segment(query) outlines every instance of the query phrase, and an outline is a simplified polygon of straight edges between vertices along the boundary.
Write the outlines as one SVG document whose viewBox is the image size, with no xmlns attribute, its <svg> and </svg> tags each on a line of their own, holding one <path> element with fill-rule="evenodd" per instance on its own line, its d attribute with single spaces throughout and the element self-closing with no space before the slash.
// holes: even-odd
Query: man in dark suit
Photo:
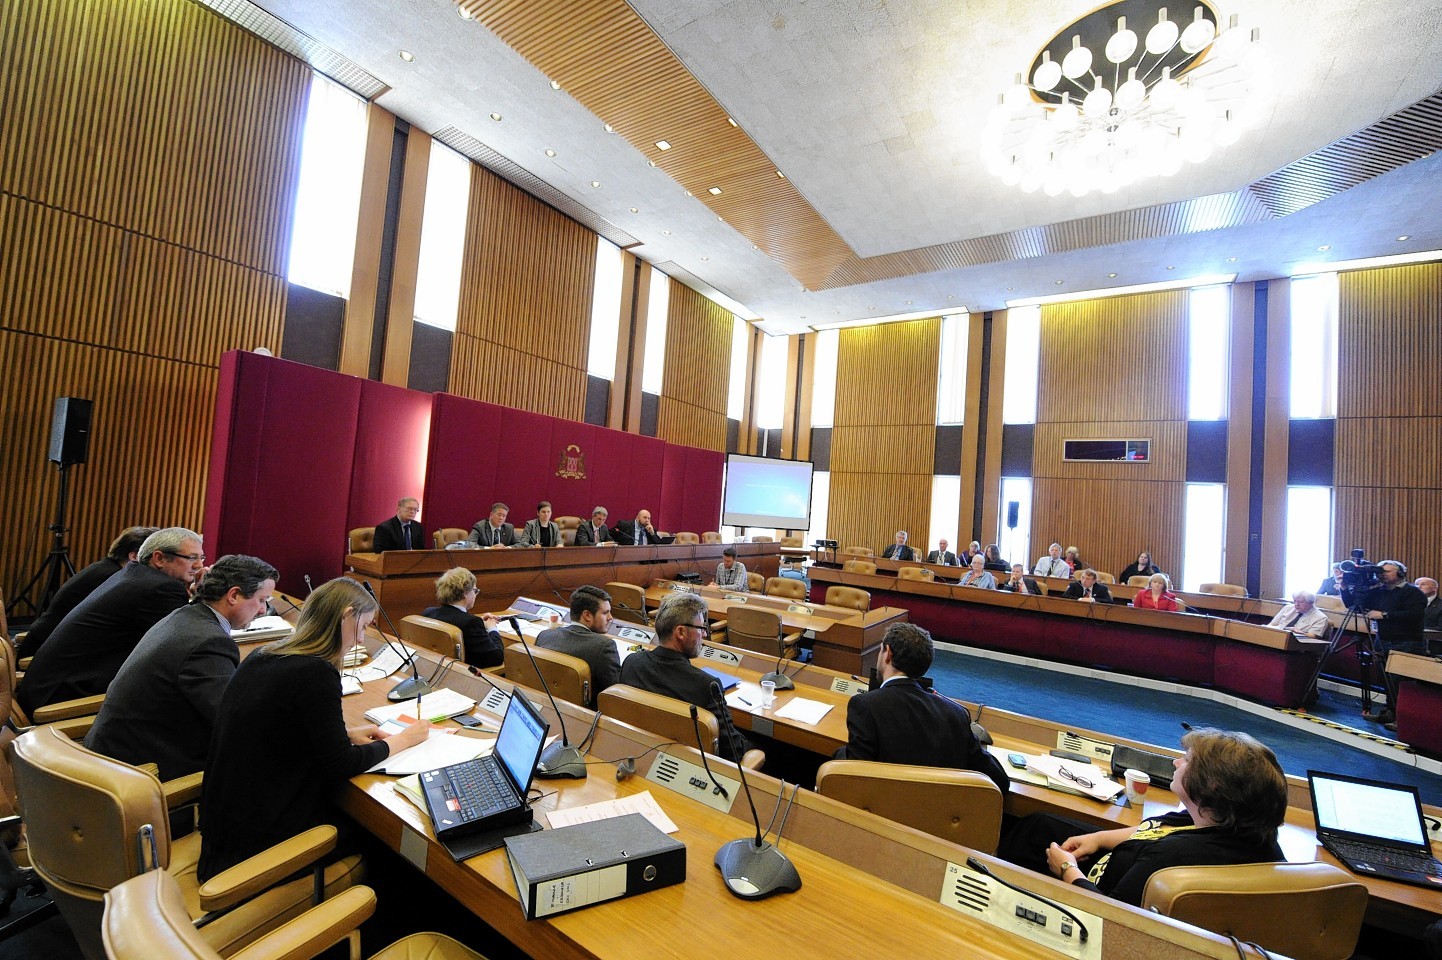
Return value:
<svg viewBox="0 0 1442 960">
<path fill-rule="evenodd" d="M 570 622 L 562 627 L 554 627 L 541 632 L 536 640 L 537 646 L 583 659 L 591 670 L 591 694 L 593 698 L 606 688 L 620 681 L 621 664 L 616 645 L 606 631 L 612 619 L 610 595 L 600 588 L 592 585 L 582 585 L 570 595 Z"/>
<path fill-rule="evenodd" d="M 111 683 L 99 715 L 85 739 L 85 745 L 96 752 L 132 764 L 157 763 L 161 781 L 204 770 L 219 702 L 239 663 L 239 651 L 230 633 L 244 628 L 265 612 L 279 573 L 269 564 L 251 556 L 231 555 L 219 559 L 201 580 L 195 601 L 174 611 L 148 630 Z"/>
<path fill-rule="evenodd" d="M 916 561 L 916 555 L 915 550 L 907 544 L 908 533 L 904 530 L 896 532 L 895 542 L 884 550 L 882 554 L 883 559 L 907 561 Z"/>
<path fill-rule="evenodd" d="M 514 546 L 515 534 L 513 525 L 505 522 L 509 509 L 505 503 L 497 502 L 492 504 L 488 518 L 476 522 L 471 531 L 470 539 L 482 547 Z"/>
<path fill-rule="evenodd" d="M 430 546 L 421 523 L 416 520 L 420 510 L 420 503 L 415 497 L 405 497 L 397 502 L 397 515 L 377 525 L 375 529 L 373 550 L 378 553 L 393 550 L 425 549 Z"/>
<path fill-rule="evenodd" d="M 613 532 L 615 542 L 620 545 L 643 545 L 660 543 L 662 539 L 653 527 L 650 510 L 641 509 L 634 520 L 618 522 Z"/>
<path fill-rule="evenodd" d="M 948 550 L 948 540 L 941 539 L 937 550 L 929 551 L 925 562 L 938 564 L 955 566 L 959 565 L 959 560 L 956 554 Z"/>
<path fill-rule="evenodd" d="M 1028 595 L 1043 595 L 1037 581 L 1025 575 L 1025 568 L 1023 564 L 1015 563 L 1011 565 L 1010 578 L 998 585 L 998 590 Z"/>
<path fill-rule="evenodd" d="M 612 534 L 606 523 L 608 512 L 606 508 L 598 505 L 594 508 L 589 522 L 583 521 L 577 528 L 574 542 L 575 546 L 596 545 L 607 542 L 613 542 Z"/>
<path fill-rule="evenodd" d="M 1424 611 L 1423 618 L 1424 631 L 1435 632 L 1442 632 L 1442 598 L 1438 594 L 1438 584 L 1435 579 L 1428 577 L 1419 577 L 1413 582 L 1427 599 L 1427 605 Z"/>
<path fill-rule="evenodd" d="M 28 713 L 52 703 L 103 693 L 143 634 L 168 614 L 188 602 L 188 588 L 204 573 L 204 557 L 200 535 L 181 527 L 170 527 L 149 536 L 137 553 L 137 560 L 101 585 L 60 623 L 34 659 L 16 690 L 16 701 Z"/>
<path fill-rule="evenodd" d="M 146 538 L 157 531 L 156 527 L 134 526 L 125 529 L 112 543 L 106 556 L 80 571 L 62 585 L 44 611 L 30 626 L 17 651 L 18 658 L 32 657 L 61 621 L 82 601 L 127 564 L 135 560 L 136 553 Z"/>
<path fill-rule="evenodd" d="M 1079 573 L 1079 579 L 1070 583 L 1064 595 L 1065 598 L 1082 600 L 1086 602 L 1096 602 L 1109 603 L 1113 602 L 1108 586 L 1100 581 L 1095 570 L 1086 567 Z"/>
<path fill-rule="evenodd" d="M 837 752 L 837 758 L 973 770 L 991 778 L 1005 795 L 1010 777 L 973 735 L 969 713 L 962 705 L 933 691 L 925 675 L 934 658 L 930 633 L 911 623 L 897 623 L 887 629 L 878 658 L 878 672 L 882 682 L 878 689 L 854 696 L 847 705 L 848 744 Z"/>
</svg>

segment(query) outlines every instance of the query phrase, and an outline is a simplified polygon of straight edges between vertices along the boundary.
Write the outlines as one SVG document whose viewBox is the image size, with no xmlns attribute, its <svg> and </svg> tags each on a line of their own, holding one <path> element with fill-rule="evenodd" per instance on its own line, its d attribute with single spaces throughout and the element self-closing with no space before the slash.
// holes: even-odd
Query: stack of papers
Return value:
<svg viewBox="0 0 1442 960">
<path fill-rule="evenodd" d="M 1123 786 L 1108 779 L 1102 769 L 1092 765 L 1049 756 L 1029 756 L 1027 770 L 1045 775 L 1046 785 L 1050 788 L 1078 794 L 1109 802 L 1124 790 Z M 1089 781 L 1090 787 L 1077 782 L 1073 777 Z M 1072 777 L 1061 775 L 1064 768 Z"/>
<path fill-rule="evenodd" d="M 630 796 L 552 811 L 546 814 L 550 826 L 554 828 L 598 821 L 637 813 L 643 816 L 664 833 L 675 833 L 680 829 L 661 809 L 649 790 Z"/>
<path fill-rule="evenodd" d="M 405 723 L 414 722 L 417 717 L 417 704 L 427 720 L 434 722 L 470 712 L 476 705 L 475 700 L 448 689 L 441 689 L 416 700 L 409 700 L 372 708 L 363 715 L 372 723 L 383 724 L 394 719 Z"/>
<path fill-rule="evenodd" d="M 364 666 L 345 671 L 349 674 L 364 682 L 389 676 L 401 668 L 404 662 L 398 652 L 389 646 L 384 646 L 370 662 Z M 408 656 L 413 655 L 415 651 L 398 644 L 401 649 L 405 649 Z"/>
<path fill-rule="evenodd" d="M 494 739 L 480 739 L 439 730 L 433 730 L 426 741 L 388 757 L 367 771 L 403 776 L 434 770 L 490 754 L 494 746 Z"/>
</svg>

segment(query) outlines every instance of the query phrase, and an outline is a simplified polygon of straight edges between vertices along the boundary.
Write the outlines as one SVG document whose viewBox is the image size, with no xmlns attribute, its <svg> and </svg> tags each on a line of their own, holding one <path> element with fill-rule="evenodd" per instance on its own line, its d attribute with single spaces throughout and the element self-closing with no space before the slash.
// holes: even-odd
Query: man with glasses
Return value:
<svg viewBox="0 0 1442 960">
<path fill-rule="evenodd" d="M 205 572 L 202 536 L 183 527 L 169 527 L 153 533 L 140 545 L 135 561 L 103 583 L 61 621 L 32 662 L 16 690 L 16 701 L 28 713 L 48 704 L 104 693 L 123 663 L 147 631 L 168 614 L 188 603 L 191 588 Z"/>
</svg>

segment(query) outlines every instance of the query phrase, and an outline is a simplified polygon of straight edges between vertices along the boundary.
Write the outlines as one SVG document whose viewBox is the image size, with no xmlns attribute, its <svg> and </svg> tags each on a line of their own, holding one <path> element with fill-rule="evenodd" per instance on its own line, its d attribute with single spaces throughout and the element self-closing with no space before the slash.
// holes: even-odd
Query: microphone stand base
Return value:
<svg viewBox="0 0 1442 960">
<path fill-rule="evenodd" d="M 410 678 L 397 683 L 387 695 L 389 700 L 397 702 L 430 695 L 433 691 L 432 686 L 423 680 L 416 678 Z"/>
<path fill-rule="evenodd" d="M 764 840 L 759 843 L 753 838 L 743 838 L 724 844 L 715 855 L 715 863 L 729 891 L 737 897 L 754 900 L 785 892 L 793 892 L 801 888 L 802 882 L 792 862 L 771 843 Z"/>
<path fill-rule="evenodd" d="M 583 779 L 587 777 L 587 769 L 584 758 L 576 747 L 559 744 L 553 744 L 543 751 L 537 765 L 535 776 L 541 779 L 556 779 L 560 778 Z"/>
<path fill-rule="evenodd" d="M 766 674 L 760 678 L 760 682 L 770 681 L 774 683 L 776 690 L 790 690 L 795 688 L 794 680 L 779 671 Z"/>
</svg>

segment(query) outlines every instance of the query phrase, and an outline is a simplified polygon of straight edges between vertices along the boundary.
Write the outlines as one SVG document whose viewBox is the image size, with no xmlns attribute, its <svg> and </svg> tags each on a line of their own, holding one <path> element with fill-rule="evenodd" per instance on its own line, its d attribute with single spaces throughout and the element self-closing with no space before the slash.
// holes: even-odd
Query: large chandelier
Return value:
<svg viewBox="0 0 1442 960">
<path fill-rule="evenodd" d="M 1200 163 L 1237 139 L 1263 117 L 1265 65 L 1256 53 L 1258 35 L 1239 26 L 1235 14 L 1226 29 L 1218 30 L 1219 16 L 1208 2 L 1195 7 L 1190 23 L 1178 23 L 1151 0 L 1118 0 L 1076 21 L 1057 34 L 1001 97 L 981 136 L 986 167 L 1008 184 L 1054 196 L 1066 191 L 1080 198 L 1094 190 L 1109 194 L 1141 178 L 1173 175 L 1187 162 Z M 1146 32 L 1141 37 L 1129 23 Z"/>
</svg>

